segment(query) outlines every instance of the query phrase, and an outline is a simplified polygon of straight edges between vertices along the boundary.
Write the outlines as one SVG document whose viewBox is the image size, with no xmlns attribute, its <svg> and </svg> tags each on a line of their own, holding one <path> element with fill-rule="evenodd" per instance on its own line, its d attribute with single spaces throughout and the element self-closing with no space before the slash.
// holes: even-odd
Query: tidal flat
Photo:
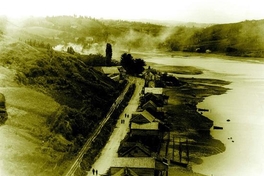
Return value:
<svg viewBox="0 0 264 176">
<path fill-rule="evenodd" d="M 217 79 L 198 78 L 188 77 L 189 78 L 184 77 L 185 74 L 192 75 L 202 74 L 203 70 L 194 67 L 176 66 L 170 66 L 159 64 L 155 64 L 151 63 L 150 65 L 154 68 L 159 68 L 157 69 L 162 72 L 175 73 L 184 75 L 176 78 L 181 82 L 181 85 L 176 87 L 169 87 L 164 88 L 164 93 L 169 96 L 168 105 L 164 106 L 164 108 L 166 115 L 164 121 L 169 124 L 170 130 L 170 140 L 168 152 L 168 158 L 177 162 L 179 162 L 179 140 L 182 142 L 188 140 L 189 166 L 186 168 L 171 164 L 169 168 L 169 175 L 173 175 L 177 174 L 184 175 L 203 175 L 192 171 L 192 165 L 196 164 L 200 164 L 203 162 L 202 157 L 209 156 L 221 153 L 225 151 L 225 145 L 219 140 L 213 138 L 210 133 L 210 130 L 213 126 L 214 122 L 205 116 L 202 111 L 198 111 L 197 104 L 203 101 L 207 97 L 213 95 L 220 95 L 226 93 L 229 89 L 223 86 L 230 84 L 230 82 Z M 187 162 L 187 152 L 183 151 L 181 162 Z"/>
</svg>

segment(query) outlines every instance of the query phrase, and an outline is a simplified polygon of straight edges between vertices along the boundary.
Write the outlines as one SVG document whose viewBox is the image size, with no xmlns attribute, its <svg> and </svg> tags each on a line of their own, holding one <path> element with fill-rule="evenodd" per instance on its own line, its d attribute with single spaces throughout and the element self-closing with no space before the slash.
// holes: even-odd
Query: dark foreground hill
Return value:
<svg viewBox="0 0 264 176">
<path fill-rule="evenodd" d="M 92 132 L 96 124 L 103 118 L 122 88 L 121 84 L 115 82 L 101 73 L 86 65 L 75 56 L 67 53 L 56 52 L 51 49 L 32 47 L 23 42 L 16 42 L 5 46 L 5 50 L 1 51 L 0 61 L 2 65 L 8 68 L 17 70 L 17 80 L 21 86 L 29 86 L 54 98 L 61 106 L 57 113 L 47 119 L 47 124 L 50 128 L 50 130 L 63 135 L 67 139 L 74 142 L 75 141 L 81 144 L 84 138 L 91 132 Z"/>
</svg>

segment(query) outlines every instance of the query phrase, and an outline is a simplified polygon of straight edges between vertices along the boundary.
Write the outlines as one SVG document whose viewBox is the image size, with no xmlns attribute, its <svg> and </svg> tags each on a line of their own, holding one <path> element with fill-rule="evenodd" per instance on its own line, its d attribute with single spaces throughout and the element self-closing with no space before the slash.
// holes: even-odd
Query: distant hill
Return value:
<svg viewBox="0 0 264 176">
<path fill-rule="evenodd" d="M 238 23 L 222 24 L 210 24 L 186 23 L 171 21 L 148 20 L 134 21 L 97 19 L 89 17 L 63 16 L 53 16 L 55 17 L 38 18 L 34 17 L 25 19 L 21 22 L 12 21 L 8 21 L 3 17 L 1 28 L 3 34 L 21 41 L 32 40 L 36 40 L 51 44 L 51 46 L 64 45 L 66 47 L 70 45 L 75 45 L 79 48 L 79 52 L 96 54 L 97 53 L 104 54 L 105 44 L 108 42 L 112 44 L 115 52 L 119 50 L 128 52 L 133 51 L 152 51 L 156 50 L 167 51 L 207 52 L 205 51 L 225 53 L 229 55 L 242 56 L 263 57 L 264 43 L 264 37 L 263 33 L 264 25 L 264 20 L 259 20 L 243 21 Z"/>
<path fill-rule="evenodd" d="M 252 20 L 250 21 L 245 21 L 237 23 L 223 24 L 218 24 L 214 25 L 204 28 L 194 28 L 182 27 L 174 28 L 173 32 L 166 39 L 163 43 L 163 47 L 173 51 L 188 51 L 193 52 L 198 50 L 200 52 L 205 52 L 208 50 L 215 52 L 227 53 L 228 55 L 262 57 L 264 56 L 263 52 L 264 50 L 264 20 Z"/>
<path fill-rule="evenodd" d="M 132 20 L 130 21 L 135 21 L 139 22 L 148 23 L 156 24 L 164 26 L 178 26 L 193 27 L 197 27 L 202 28 L 211 26 L 215 24 L 216 23 L 201 23 L 191 22 L 187 22 L 171 20 L 162 20 L 146 19 L 134 19 L 136 20 Z"/>
</svg>

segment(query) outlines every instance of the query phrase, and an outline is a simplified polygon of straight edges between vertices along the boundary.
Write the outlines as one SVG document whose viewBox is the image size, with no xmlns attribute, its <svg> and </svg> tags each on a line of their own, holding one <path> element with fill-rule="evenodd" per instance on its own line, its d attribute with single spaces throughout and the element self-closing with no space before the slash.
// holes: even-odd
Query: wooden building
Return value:
<svg viewBox="0 0 264 176">
<path fill-rule="evenodd" d="M 132 176 L 167 176 L 168 170 L 168 165 L 160 160 L 155 159 L 157 158 L 149 157 L 145 158 L 139 157 L 118 157 L 120 158 L 115 158 L 112 162 L 112 164 L 107 174 L 107 175 L 112 176 L 124 176 L 124 174 L 129 174 Z"/>
<path fill-rule="evenodd" d="M 151 152 L 150 148 L 143 144 L 139 142 L 122 142 L 119 147 L 118 152 L 118 156 L 121 157 L 150 157 L 152 156 L 152 152 Z"/>
</svg>

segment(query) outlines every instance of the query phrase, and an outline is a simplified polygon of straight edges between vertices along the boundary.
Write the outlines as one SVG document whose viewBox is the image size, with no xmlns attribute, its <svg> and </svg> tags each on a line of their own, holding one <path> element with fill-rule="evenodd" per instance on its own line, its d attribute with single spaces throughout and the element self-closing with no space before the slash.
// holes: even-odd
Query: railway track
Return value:
<svg viewBox="0 0 264 176">
<path fill-rule="evenodd" d="M 65 173 L 64 176 L 74 176 L 75 171 L 79 168 L 80 164 L 85 153 L 87 152 L 95 138 L 98 136 L 101 131 L 103 127 L 109 119 L 116 108 L 117 108 L 124 98 L 125 95 L 128 90 L 130 85 L 131 85 L 129 82 L 128 84 L 120 95 L 113 104 L 109 110 L 106 116 L 100 123 L 98 127 L 94 132 L 90 138 L 88 138 L 81 150 L 80 150 L 78 154 L 74 160 L 72 164 L 69 168 Z"/>
</svg>

